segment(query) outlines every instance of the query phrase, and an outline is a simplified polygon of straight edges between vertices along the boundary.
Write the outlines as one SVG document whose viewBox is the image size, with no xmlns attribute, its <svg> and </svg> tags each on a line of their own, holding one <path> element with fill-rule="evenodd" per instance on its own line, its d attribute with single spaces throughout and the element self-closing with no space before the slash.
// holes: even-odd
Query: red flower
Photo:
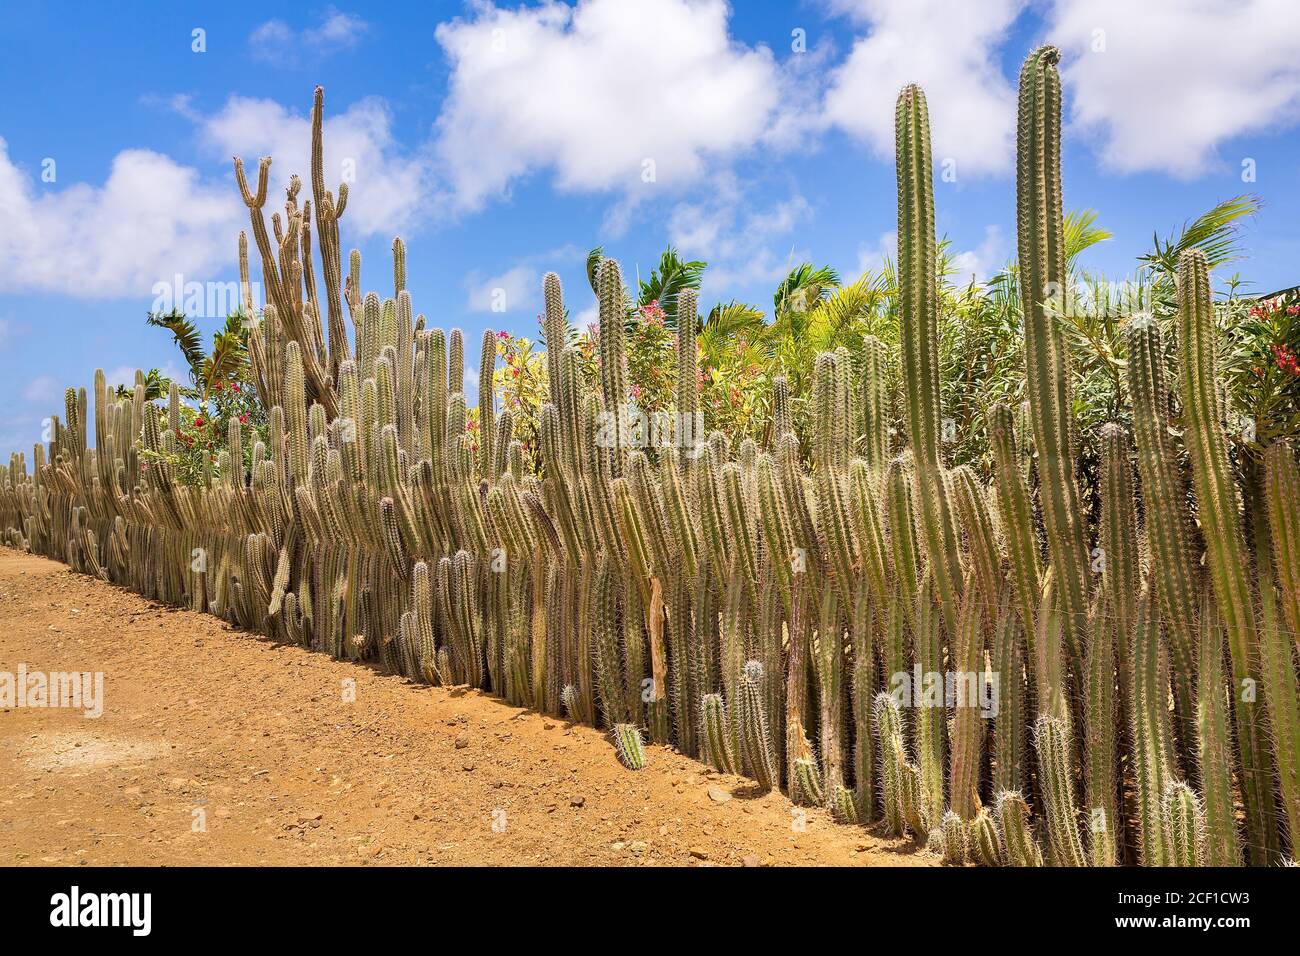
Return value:
<svg viewBox="0 0 1300 956">
<path fill-rule="evenodd" d="M 223 387 L 222 383 L 220 381 L 216 382 L 214 387 L 215 391 L 221 391 Z"/>
<path fill-rule="evenodd" d="M 242 424 L 248 424 L 248 418 L 247 414 L 243 414 L 239 416 L 239 422 Z"/>
<path fill-rule="evenodd" d="M 232 382 L 231 384 L 231 388 L 234 392 L 238 393 L 242 391 L 241 387 L 238 383 Z"/>
<path fill-rule="evenodd" d="M 197 417 L 194 421 L 195 427 L 200 427 L 200 428 L 204 426 L 204 419 L 201 417 Z"/>
</svg>

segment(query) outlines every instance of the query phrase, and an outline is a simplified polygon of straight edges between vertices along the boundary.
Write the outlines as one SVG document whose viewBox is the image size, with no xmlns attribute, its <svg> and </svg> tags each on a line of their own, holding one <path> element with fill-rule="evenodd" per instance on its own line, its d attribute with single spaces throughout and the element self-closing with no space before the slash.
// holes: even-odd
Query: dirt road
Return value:
<svg viewBox="0 0 1300 956">
<path fill-rule="evenodd" d="M 238 631 L 214 617 L 163 607 L 47 560 L 0 547 L 0 673 L 103 672 L 103 714 L 95 719 L 69 708 L 13 706 L 0 710 L 0 864 L 364 864 L 557 865 L 912 865 L 933 862 L 907 842 L 880 839 L 863 828 L 836 825 L 821 810 L 798 811 L 780 794 L 757 795 L 748 780 L 724 776 L 663 747 L 648 747 L 648 767 L 637 774 L 623 769 L 602 732 L 520 710 L 483 694 L 427 687 Z"/>
</svg>

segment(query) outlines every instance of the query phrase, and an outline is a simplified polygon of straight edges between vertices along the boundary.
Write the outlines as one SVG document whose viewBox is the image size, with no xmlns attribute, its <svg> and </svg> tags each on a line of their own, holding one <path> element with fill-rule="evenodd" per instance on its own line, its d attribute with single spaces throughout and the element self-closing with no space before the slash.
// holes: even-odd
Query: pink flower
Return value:
<svg viewBox="0 0 1300 956">
<path fill-rule="evenodd" d="M 509 339 L 509 334 L 504 331 L 498 331 L 495 336 L 499 339 Z"/>
</svg>

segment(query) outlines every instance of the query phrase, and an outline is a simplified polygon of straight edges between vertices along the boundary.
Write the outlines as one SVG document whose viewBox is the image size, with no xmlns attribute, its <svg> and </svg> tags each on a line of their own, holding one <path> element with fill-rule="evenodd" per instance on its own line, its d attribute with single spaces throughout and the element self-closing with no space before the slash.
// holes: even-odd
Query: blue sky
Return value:
<svg viewBox="0 0 1300 956">
<path fill-rule="evenodd" d="M 1014 90 L 1020 61 L 1038 42 L 1053 41 L 1065 51 L 1065 205 L 1095 209 L 1115 239 L 1090 251 L 1087 266 L 1121 278 L 1152 241 L 1220 200 L 1248 191 L 1261 197 L 1265 208 L 1242 231 L 1247 259 L 1236 266 L 1260 293 L 1298 282 L 1300 27 L 1283 1 L 984 0 L 805 0 L 789 3 L 706 0 L 583 0 L 577 4 L 441 2 L 321 5 L 226 1 L 219 4 L 11 4 L 0 45 L 0 313 L 0 450 L 30 449 L 68 384 L 89 385 L 95 366 L 123 380 L 135 366 L 178 368 L 167 333 L 143 325 L 159 282 L 225 283 L 235 278 L 236 237 L 248 221 L 234 184 L 229 156 L 274 155 L 273 187 L 307 167 L 307 117 L 315 84 L 326 88 L 327 179 L 352 179 L 341 241 L 362 251 L 365 288 L 391 291 L 390 242 L 396 233 L 407 239 L 409 287 L 430 324 L 463 327 L 471 354 L 484 327 L 534 334 L 543 271 L 560 272 L 572 313 L 583 319 L 593 305 L 581 271 L 585 250 L 601 243 L 631 277 L 648 272 L 667 243 L 709 263 L 702 305 L 738 297 L 765 306 L 788 265 L 809 259 L 853 278 L 893 250 L 892 99 L 904 81 L 919 81 L 930 99 L 935 150 L 937 220 L 969 274 L 986 276 L 1014 253 Z M 505 312 L 492 312 L 493 290 L 504 290 Z M 207 314 L 198 323 L 209 333 L 221 317 Z"/>
</svg>

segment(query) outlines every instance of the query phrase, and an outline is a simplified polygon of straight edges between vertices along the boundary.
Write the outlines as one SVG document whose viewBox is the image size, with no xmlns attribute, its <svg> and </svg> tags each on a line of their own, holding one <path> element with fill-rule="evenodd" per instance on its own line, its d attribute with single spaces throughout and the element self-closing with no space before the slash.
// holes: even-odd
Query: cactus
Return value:
<svg viewBox="0 0 1300 956">
<path fill-rule="evenodd" d="M 1085 527 L 1077 482 L 1070 367 L 1066 341 L 1046 301 L 1064 295 L 1067 278 L 1061 196 L 1059 50 L 1047 45 L 1032 52 L 1021 69 L 1017 142 L 1017 214 L 1019 281 L 1025 325 L 1024 340 L 1029 411 L 1040 482 L 1044 526 L 1072 660 L 1081 661 L 1085 637 L 1089 587 Z"/>
<path fill-rule="evenodd" d="M 1127 332 L 1129 358 L 1128 379 L 1132 401 L 1136 445 L 1146 511 L 1147 533 L 1162 620 L 1169 630 L 1175 689 L 1180 716 L 1190 715 L 1191 681 L 1194 670 L 1192 639 L 1197 587 L 1193 569 L 1195 561 L 1185 503 L 1185 493 L 1169 431 L 1163 348 L 1159 329 L 1150 315 L 1140 314 L 1130 320 Z"/>
<path fill-rule="evenodd" d="M 621 723 L 614 726 L 612 731 L 617 757 L 622 764 L 630 770 L 639 770 L 645 768 L 646 758 L 642 737 L 639 728 L 631 724 Z"/>
<path fill-rule="evenodd" d="M 1084 689 L 1085 727 L 1085 804 L 1090 812 L 1091 858 L 1094 865 L 1109 866 L 1115 863 L 1117 851 L 1117 751 L 1115 733 L 1117 714 L 1115 694 L 1115 662 L 1114 635 L 1111 622 L 1094 616 L 1086 655 Z"/>
<path fill-rule="evenodd" d="M 910 84 L 898 96 L 895 125 L 898 196 L 898 264 L 903 372 L 909 437 L 915 462 L 917 497 L 924 504 L 920 515 L 925 545 L 948 633 L 955 633 L 962 581 L 956 533 L 939 451 L 941 432 L 938 345 L 937 271 L 928 111 L 923 91 Z"/>
<path fill-rule="evenodd" d="M 777 778 L 774 753 L 762 695 L 763 668 L 760 662 L 751 659 L 745 664 L 739 685 L 740 705 L 740 728 L 741 750 L 747 767 L 762 789 L 769 790 L 775 787 Z"/>
<path fill-rule="evenodd" d="M 1086 862 L 1080 838 L 1073 789 L 1073 775 L 1071 765 L 1072 744 L 1065 721 L 1044 712 L 1039 717 L 1035 727 L 1035 741 L 1041 774 L 1040 786 L 1042 790 L 1048 825 L 1048 844 L 1051 857 L 1058 866 L 1085 866 Z"/>
<path fill-rule="evenodd" d="M 903 813 L 901 768 L 902 736 L 902 722 L 897 700 L 886 692 L 876 695 L 872 705 L 872 709 L 877 746 L 877 751 L 881 756 L 879 766 L 881 803 L 888 832 L 899 836 L 903 833 L 905 824 Z"/>
<path fill-rule="evenodd" d="M 1001 836 L 995 820 L 987 808 L 981 807 L 976 816 L 969 825 L 966 836 L 966 840 L 970 855 L 980 864 L 986 866 L 1000 866 L 1005 864 L 1006 858 Z"/>
<path fill-rule="evenodd" d="M 944 814 L 941 823 L 943 855 L 944 862 L 955 865 L 965 865 L 967 858 L 967 825 L 958 814 L 950 810 Z"/>
<path fill-rule="evenodd" d="M 1195 792 L 1183 782 L 1171 781 L 1165 787 L 1162 797 L 1161 808 L 1164 842 L 1167 848 L 1168 862 L 1170 866 L 1196 867 L 1205 865 L 1205 812 L 1202 802 Z"/>
<path fill-rule="evenodd" d="M 929 698 L 930 687 L 912 687 L 913 701 L 920 695 L 920 704 L 916 708 L 914 743 L 925 813 L 929 820 L 939 821 L 945 806 L 946 734 L 947 715 L 944 707 L 943 688 L 938 688 L 938 701 Z M 918 612 L 917 624 L 914 630 L 916 667 L 922 675 L 941 675 L 945 672 L 939 622 L 929 595 L 929 576 L 927 575 L 917 602 Z M 901 670 L 890 675 L 891 683 L 900 672 L 910 679 L 913 675 Z"/>
<path fill-rule="evenodd" d="M 1237 831 L 1232 782 L 1232 738 L 1227 716 L 1227 695 L 1223 677 L 1223 634 L 1213 607 L 1202 609 L 1197 688 L 1197 720 L 1198 764 L 1204 796 L 1207 864 L 1214 866 L 1236 866 L 1241 864 L 1241 853 Z"/>
<path fill-rule="evenodd" d="M 1231 477 L 1216 383 L 1217 341 L 1207 263 L 1203 253 L 1195 249 L 1184 252 L 1179 261 L 1178 290 L 1178 324 L 1182 369 L 1180 384 L 1187 430 L 1186 443 L 1194 481 L 1211 582 L 1227 635 L 1236 686 L 1261 676 L 1251 648 L 1259 640 L 1246 562 L 1238 493 Z M 1242 755 L 1242 785 L 1250 852 L 1261 862 L 1277 850 L 1273 787 L 1262 716 L 1255 700 L 1242 698 L 1236 704 L 1238 740 Z M 1296 699 L 1292 682 L 1291 703 Z"/>
<path fill-rule="evenodd" d="M 1015 867 L 1040 867 L 1044 865 L 1043 855 L 1032 830 L 1028 805 L 1021 794 L 1016 791 L 1003 791 L 997 797 L 997 813 L 999 828 L 1009 865 Z"/>
<path fill-rule="evenodd" d="M 721 772 L 726 773 L 738 773 L 738 767 L 733 740 L 732 726 L 721 694 L 705 694 L 701 700 L 701 757 Z"/>
<path fill-rule="evenodd" d="M 1025 684 L 1025 656 L 1020 619 L 1011 610 L 1011 601 L 1005 595 L 995 627 L 992 657 L 993 673 L 999 677 L 1000 697 L 994 728 L 996 751 L 994 781 L 996 791 L 1018 790 L 1027 783 L 1025 747 L 1027 706 Z"/>
<path fill-rule="evenodd" d="M 1131 700 L 1129 707 L 1134 768 L 1136 809 L 1140 835 L 1139 856 L 1144 865 L 1168 865 L 1168 851 L 1160 815 L 1160 802 L 1166 785 L 1173 780 L 1172 742 L 1166 701 L 1169 685 L 1168 661 L 1160 636 L 1160 626 L 1152 607 L 1149 592 L 1144 589 L 1139 598 L 1130 654 L 1134 671 Z"/>
</svg>

